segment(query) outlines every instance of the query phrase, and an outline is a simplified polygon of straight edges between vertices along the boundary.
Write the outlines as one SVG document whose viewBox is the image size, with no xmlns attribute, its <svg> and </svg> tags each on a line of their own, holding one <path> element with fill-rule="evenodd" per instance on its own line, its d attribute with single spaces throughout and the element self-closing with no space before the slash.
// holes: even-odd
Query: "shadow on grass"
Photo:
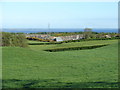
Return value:
<svg viewBox="0 0 120 90">
<path fill-rule="evenodd" d="M 10 79 L 8 80 L 2 80 L 3 84 L 3 86 L 1 86 L 5 89 L 10 88 L 120 88 L 118 85 L 119 83 L 120 85 L 120 83 L 116 82 L 77 82 L 79 83 L 73 82 L 63 82 L 53 79 L 39 80 L 20 80 L 14 79 Z"/>
</svg>

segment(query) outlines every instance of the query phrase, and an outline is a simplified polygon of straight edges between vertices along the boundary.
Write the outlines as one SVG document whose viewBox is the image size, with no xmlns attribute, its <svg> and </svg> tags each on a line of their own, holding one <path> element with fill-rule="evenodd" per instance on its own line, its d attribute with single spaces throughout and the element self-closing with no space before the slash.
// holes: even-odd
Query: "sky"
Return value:
<svg viewBox="0 0 120 90">
<path fill-rule="evenodd" d="M 50 28 L 84 28 L 88 27 L 93 28 L 117 28 L 118 26 L 118 2 L 0 2 L 0 7 L 1 5 L 2 9 L 0 13 L 0 23 L 2 24 L 2 28 L 48 28 L 48 23 L 50 23 Z"/>
<path fill-rule="evenodd" d="M 3 2 L 119 2 L 119 0 L 0 0 Z"/>
</svg>

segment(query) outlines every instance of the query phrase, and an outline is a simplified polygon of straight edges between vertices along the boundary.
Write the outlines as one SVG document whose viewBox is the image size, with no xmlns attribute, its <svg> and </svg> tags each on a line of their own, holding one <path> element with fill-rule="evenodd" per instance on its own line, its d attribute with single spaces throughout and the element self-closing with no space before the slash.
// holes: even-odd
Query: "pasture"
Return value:
<svg viewBox="0 0 120 90">
<path fill-rule="evenodd" d="M 3 79 L 2 77 L 3 83 L 3 88 L 117 88 L 118 86 L 118 40 L 94 40 L 96 41 L 91 41 L 75 42 L 58 44 L 50 45 L 28 45 L 30 46 L 26 48 L 14 47 L 2 47 L 2 55 L 3 61 L 2 60 L 3 75 Z M 75 50 L 67 51 L 55 52 L 51 52 L 43 51 L 47 49 L 52 49 L 72 47 L 79 47 L 88 46 L 99 45 L 103 45 L 105 44 L 109 44 L 110 45 L 94 49 L 80 50 Z M 37 43 L 37 41 L 29 41 L 29 43 Z"/>
</svg>

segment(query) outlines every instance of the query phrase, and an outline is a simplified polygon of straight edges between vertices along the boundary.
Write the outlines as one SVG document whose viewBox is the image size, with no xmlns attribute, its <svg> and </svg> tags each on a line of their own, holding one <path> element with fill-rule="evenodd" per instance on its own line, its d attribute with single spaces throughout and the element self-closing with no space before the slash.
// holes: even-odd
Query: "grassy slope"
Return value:
<svg viewBox="0 0 120 90">
<path fill-rule="evenodd" d="M 4 47 L 3 50 L 3 86 L 7 88 L 8 87 L 14 87 L 12 88 L 19 87 L 105 87 L 111 87 L 111 85 L 115 87 L 116 85 L 110 83 L 112 82 L 116 82 L 118 78 L 117 79 L 118 73 L 118 69 L 117 64 L 118 66 L 117 40 L 112 40 L 114 41 L 108 41 L 102 42 L 96 41 L 98 42 L 92 41 L 86 42 L 72 43 L 74 44 L 67 43 L 70 45 L 87 45 L 96 43 L 111 43 L 111 45 L 103 47 L 90 50 L 85 50 L 57 52 L 46 52 L 41 50 L 44 49 L 49 48 L 60 47 L 64 46 L 67 44 L 61 45 L 44 45 L 46 46 L 38 45 L 32 45 L 28 48 L 10 47 Z"/>
</svg>

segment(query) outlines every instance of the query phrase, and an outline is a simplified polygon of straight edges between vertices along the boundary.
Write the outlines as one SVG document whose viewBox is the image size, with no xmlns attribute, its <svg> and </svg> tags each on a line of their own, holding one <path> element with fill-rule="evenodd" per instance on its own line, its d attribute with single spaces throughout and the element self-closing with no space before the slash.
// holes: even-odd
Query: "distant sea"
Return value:
<svg viewBox="0 0 120 90">
<path fill-rule="evenodd" d="M 44 32 L 78 32 L 82 31 L 83 33 L 84 29 L 71 29 L 73 28 L 67 29 L 69 28 L 65 29 L 59 29 L 61 28 L 53 29 L 48 29 L 50 30 L 46 29 L 35 29 L 29 28 L 31 29 L 27 28 L 29 29 L 2 29 L 2 31 L 7 32 L 13 32 L 18 33 L 16 32 L 30 33 Z M 111 32 L 118 33 L 118 29 L 92 29 L 93 32 L 99 32 L 97 33 L 104 32 L 106 33 L 107 32 L 113 33 Z"/>
</svg>

